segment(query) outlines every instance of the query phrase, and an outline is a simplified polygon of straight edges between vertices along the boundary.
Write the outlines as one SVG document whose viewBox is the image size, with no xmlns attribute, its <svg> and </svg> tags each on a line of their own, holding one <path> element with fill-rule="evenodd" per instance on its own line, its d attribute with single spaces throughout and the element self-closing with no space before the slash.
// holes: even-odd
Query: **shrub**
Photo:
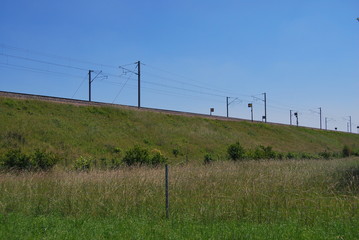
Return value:
<svg viewBox="0 0 359 240">
<path fill-rule="evenodd" d="M 123 159 L 123 162 L 129 166 L 137 164 L 142 165 L 150 162 L 150 157 L 147 149 L 144 149 L 138 146 L 136 146 L 131 149 L 127 151 L 126 151 L 125 155 Z"/>
<path fill-rule="evenodd" d="M 172 152 L 172 153 L 176 158 L 179 154 L 179 150 L 177 149 L 173 149 Z"/>
<path fill-rule="evenodd" d="M 163 155 L 162 156 L 161 152 L 158 151 L 153 154 L 153 156 L 149 159 L 151 159 L 150 164 L 154 166 L 161 165 L 161 164 L 165 164 L 167 162 L 167 158 Z"/>
<path fill-rule="evenodd" d="M 236 161 L 236 160 L 243 159 L 245 154 L 245 150 L 244 149 L 240 144 L 241 143 L 237 142 L 236 143 L 229 145 L 228 149 L 227 147 L 227 152 L 229 159 Z"/>
<path fill-rule="evenodd" d="M 45 152 L 38 149 L 36 149 L 34 153 L 31 156 L 31 167 L 35 170 L 48 170 L 54 167 L 54 166 L 58 161 L 59 160 L 54 154 Z"/>
<path fill-rule="evenodd" d="M 342 153 L 343 157 L 349 157 L 352 153 L 351 148 L 350 150 L 349 146 L 345 145 L 344 146 L 342 150 Z"/>
<path fill-rule="evenodd" d="M 205 164 L 209 164 L 210 163 L 214 161 L 212 160 L 214 160 L 212 155 L 210 153 L 206 153 L 204 156 L 204 162 Z"/>
<path fill-rule="evenodd" d="M 280 160 L 282 160 L 284 158 L 284 154 L 280 152 L 276 154 L 276 158 Z"/>
<path fill-rule="evenodd" d="M 299 154 L 299 156 L 300 159 L 312 159 L 319 158 L 314 156 L 314 155 L 307 153 L 303 153 L 305 152 Z"/>
<path fill-rule="evenodd" d="M 23 153 L 22 153 L 20 149 L 14 149 L 10 150 L 2 157 L 1 162 L 3 167 L 7 169 L 14 170 L 26 170 L 31 168 L 31 164 L 30 157 Z"/>
<path fill-rule="evenodd" d="M 286 155 L 286 158 L 289 159 L 293 159 L 297 158 L 296 154 L 292 152 L 288 152 Z"/>
<path fill-rule="evenodd" d="M 324 159 L 330 159 L 332 155 L 332 154 L 326 151 L 324 152 L 319 153 L 319 156 Z"/>
<path fill-rule="evenodd" d="M 263 147 L 265 146 L 260 146 L 260 147 L 262 150 L 264 154 L 264 158 L 267 159 L 275 159 L 276 157 L 276 153 L 272 148 L 271 146 Z"/>
<path fill-rule="evenodd" d="M 52 168 L 58 162 L 58 158 L 54 154 L 43 151 L 36 149 L 34 153 L 29 155 L 22 153 L 20 149 L 12 149 L 7 152 L 1 159 L 1 164 L 5 169 L 14 170 L 48 170 Z"/>
<path fill-rule="evenodd" d="M 90 157 L 86 157 L 80 156 L 80 157 L 76 159 L 74 165 L 74 169 L 81 171 L 87 171 L 91 169 L 92 163 L 92 159 Z"/>
<path fill-rule="evenodd" d="M 271 146 L 267 146 L 267 147 L 261 145 L 252 150 L 246 151 L 246 158 L 258 160 L 261 159 L 276 159 L 278 155 L 279 156 L 282 158 L 283 158 L 283 154 L 279 155 L 274 151 L 273 151 Z"/>
</svg>

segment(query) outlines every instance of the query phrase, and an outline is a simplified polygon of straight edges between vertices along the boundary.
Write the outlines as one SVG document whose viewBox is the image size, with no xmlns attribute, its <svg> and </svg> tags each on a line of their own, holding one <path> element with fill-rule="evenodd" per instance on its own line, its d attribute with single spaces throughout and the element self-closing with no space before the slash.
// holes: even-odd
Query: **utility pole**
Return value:
<svg viewBox="0 0 359 240">
<path fill-rule="evenodd" d="M 267 122 L 267 104 L 266 97 L 266 93 L 263 93 L 264 97 L 264 103 L 265 117 L 265 122 Z"/>
<path fill-rule="evenodd" d="M 292 125 L 292 111 L 294 110 L 290 110 L 290 125 Z"/>
<path fill-rule="evenodd" d="M 229 115 L 229 105 L 236 101 L 237 99 L 238 101 L 238 98 L 234 98 L 230 103 L 229 101 L 230 97 L 226 97 L 226 102 L 227 116 L 228 119 Z"/>
<path fill-rule="evenodd" d="M 91 73 L 95 71 L 92 70 L 90 70 L 88 71 L 89 81 L 89 102 L 91 102 L 91 84 L 93 80 L 92 81 Z"/>
<path fill-rule="evenodd" d="M 141 89 L 140 85 L 141 81 L 141 75 L 140 68 L 141 64 L 139 60 L 137 63 L 138 74 L 137 72 L 138 78 L 138 108 L 141 108 L 141 91 L 140 93 Z"/>
<path fill-rule="evenodd" d="M 229 97 L 226 97 L 226 102 L 227 116 L 228 119 L 229 115 L 229 111 L 228 113 L 229 109 L 229 102 L 228 104 Z"/>
<path fill-rule="evenodd" d="M 251 108 L 251 120 L 253 123 L 253 105 L 254 104 L 250 103 L 249 102 L 248 107 Z"/>
<path fill-rule="evenodd" d="M 322 109 L 323 108 L 319 107 L 320 113 L 319 111 L 320 117 L 320 129 L 322 129 Z"/>
<path fill-rule="evenodd" d="M 298 116 L 298 112 L 295 112 L 294 115 L 296 118 L 296 125 L 299 126 Z"/>
<path fill-rule="evenodd" d="M 351 134 L 352 132 L 352 125 L 351 116 L 349 116 L 349 123 L 350 121 L 349 125 L 350 123 L 349 128 Z"/>
</svg>

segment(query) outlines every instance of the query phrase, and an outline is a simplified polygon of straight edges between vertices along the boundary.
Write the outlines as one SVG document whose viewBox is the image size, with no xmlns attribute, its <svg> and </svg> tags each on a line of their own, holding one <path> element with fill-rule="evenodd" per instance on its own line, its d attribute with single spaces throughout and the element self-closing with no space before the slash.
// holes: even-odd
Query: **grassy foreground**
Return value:
<svg viewBox="0 0 359 240">
<path fill-rule="evenodd" d="M 291 126 L 282 126 L 259 123 L 224 121 L 194 117 L 177 116 L 159 113 L 121 108 L 76 106 L 72 105 L 30 100 L 23 100 L 4 98 L 0 98 L 0 155 L 12 148 L 20 148 L 26 152 L 32 152 L 35 148 L 44 149 L 53 152 L 61 157 L 63 166 L 71 166 L 74 160 L 80 156 L 92 157 L 100 161 L 117 157 L 136 144 L 151 150 L 158 149 L 172 162 L 180 162 L 198 160 L 202 161 L 205 153 L 209 153 L 219 159 L 224 159 L 228 145 L 238 141 L 246 148 L 253 148 L 259 145 L 272 146 L 275 151 L 282 152 L 300 152 L 317 153 L 325 151 L 332 152 L 340 152 L 345 144 L 353 148 L 359 148 L 359 135 L 339 132 L 316 130 Z M 174 149 L 179 154 L 176 158 L 173 153 Z"/>
<path fill-rule="evenodd" d="M 158 239 L 162 238 L 167 239 L 358 239 L 359 233 L 359 158 L 354 158 L 330 160 L 217 162 L 209 165 L 191 164 L 170 166 L 170 220 L 164 218 L 164 168 L 126 168 L 114 171 L 68 172 L 61 170 L 45 173 L 1 173 L 0 181 L 0 239 Z"/>
</svg>

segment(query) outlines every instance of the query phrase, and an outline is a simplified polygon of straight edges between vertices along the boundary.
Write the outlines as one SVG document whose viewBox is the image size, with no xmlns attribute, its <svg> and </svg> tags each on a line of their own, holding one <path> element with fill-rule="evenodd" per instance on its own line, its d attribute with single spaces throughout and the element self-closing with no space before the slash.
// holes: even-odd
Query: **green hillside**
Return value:
<svg viewBox="0 0 359 240">
<path fill-rule="evenodd" d="M 229 144 L 239 141 L 245 148 L 253 148 L 259 145 L 272 146 L 274 150 L 281 152 L 300 152 L 317 153 L 323 151 L 340 151 L 344 144 L 355 147 L 359 147 L 359 135 L 339 132 L 316 130 L 291 126 L 284 126 L 259 123 L 213 120 L 205 118 L 179 116 L 147 111 L 105 107 L 79 106 L 33 100 L 22 100 L 6 98 L 0 98 L 0 155 L 10 148 L 22 148 L 25 152 L 29 152 L 36 148 L 47 149 L 60 155 L 63 159 L 63 164 L 68 165 L 76 158 L 80 156 L 90 156 L 98 159 L 111 157 L 115 154 L 122 153 L 137 144 L 150 150 L 158 149 L 172 161 L 180 162 L 188 160 L 202 160 L 204 154 L 208 152 L 219 158 L 225 158 L 225 150 Z M 176 158 L 173 154 L 175 148 L 179 153 Z"/>
</svg>

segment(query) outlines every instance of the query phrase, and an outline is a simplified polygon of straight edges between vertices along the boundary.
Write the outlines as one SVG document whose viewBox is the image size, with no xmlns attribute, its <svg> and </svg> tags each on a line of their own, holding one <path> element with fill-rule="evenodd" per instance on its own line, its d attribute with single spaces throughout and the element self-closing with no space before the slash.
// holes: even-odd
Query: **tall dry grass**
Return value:
<svg viewBox="0 0 359 240">
<path fill-rule="evenodd" d="M 192 164 L 170 166 L 170 213 L 172 218 L 206 221 L 221 220 L 239 220 L 257 222 L 271 222 L 291 220 L 295 220 L 308 224 L 329 219 L 349 219 L 359 217 L 359 204 L 358 183 L 355 176 L 348 177 L 348 169 L 359 169 L 359 158 L 354 158 L 346 159 L 326 160 L 278 161 L 217 162 L 210 165 Z M 0 173 L 0 213 L 6 214 L 12 212 L 34 215 L 49 214 L 64 216 L 96 216 L 100 217 L 109 216 L 124 218 L 131 215 L 151 217 L 155 219 L 164 217 L 164 168 L 148 168 L 126 168 L 114 171 L 102 171 L 80 172 L 57 170 L 47 173 Z"/>
</svg>

